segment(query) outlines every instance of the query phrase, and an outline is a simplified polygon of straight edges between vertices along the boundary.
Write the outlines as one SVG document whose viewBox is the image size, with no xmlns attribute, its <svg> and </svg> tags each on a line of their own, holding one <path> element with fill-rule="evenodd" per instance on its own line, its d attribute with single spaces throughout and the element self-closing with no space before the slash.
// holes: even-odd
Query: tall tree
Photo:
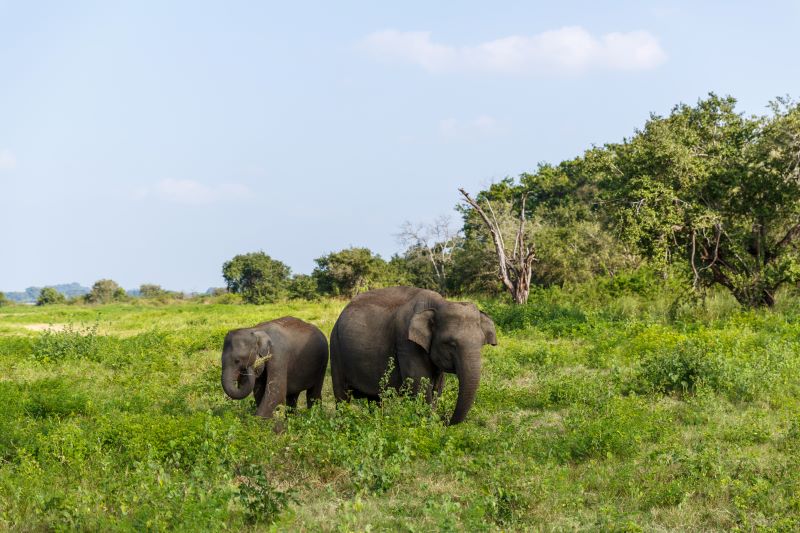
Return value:
<svg viewBox="0 0 800 533">
<path fill-rule="evenodd" d="M 749 306 L 772 306 L 777 288 L 800 277 L 797 243 L 800 236 L 800 106 L 782 98 L 772 104 L 770 116 L 748 118 L 735 110 L 736 100 L 711 95 L 694 106 L 678 104 L 667 117 L 653 116 L 633 137 L 594 154 L 594 164 L 604 174 L 608 213 L 621 234 L 650 258 L 663 262 L 678 260 L 686 263 L 695 288 L 717 284 L 727 288 L 740 303 Z"/>
</svg>

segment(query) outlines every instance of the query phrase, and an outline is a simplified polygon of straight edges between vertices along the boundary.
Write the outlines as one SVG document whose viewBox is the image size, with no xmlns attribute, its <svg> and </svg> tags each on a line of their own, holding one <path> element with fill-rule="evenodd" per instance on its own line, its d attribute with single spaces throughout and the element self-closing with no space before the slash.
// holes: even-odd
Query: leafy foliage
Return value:
<svg viewBox="0 0 800 533">
<path fill-rule="evenodd" d="M 165 295 L 167 291 L 164 290 L 160 285 L 154 284 L 142 284 L 139 288 L 139 293 L 140 297 L 145 298 L 154 298 Z"/>
<path fill-rule="evenodd" d="M 653 261 L 665 262 L 677 257 L 690 267 L 695 286 L 721 285 L 729 289 L 739 302 L 748 306 L 773 305 L 775 292 L 781 285 L 800 279 L 796 239 L 800 232 L 800 108 L 787 100 L 776 100 L 769 117 L 746 117 L 736 111 L 734 98 L 712 95 L 695 106 L 679 105 L 666 117 L 653 116 L 632 138 L 593 154 L 593 163 L 604 173 L 608 213 L 627 241 L 634 244 Z"/>
<path fill-rule="evenodd" d="M 320 296 L 318 292 L 317 283 L 313 276 L 302 274 L 296 274 L 291 279 L 288 286 L 288 295 L 290 299 L 297 299 L 309 301 L 317 300 Z"/>
<path fill-rule="evenodd" d="M 52 287 L 44 287 L 40 292 L 38 297 L 36 303 L 39 306 L 63 303 L 66 299 L 63 294 L 62 294 Z"/>
<path fill-rule="evenodd" d="M 117 301 L 123 301 L 127 299 L 126 291 L 114 281 L 109 279 L 103 279 L 95 282 L 92 287 L 91 291 L 85 296 L 85 300 L 89 303 L 101 304 L 105 304 Z"/>
<path fill-rule="evenodd" d="M 600 196 L 601 190 L 597 171 L 588 156 L 566 161 L 556 166 L 543 164 L 533 173 L 524 173 L 517 179 L 507 178 L 496 183 L 477 195 L 477 201 L 493 205 L 492 216 L 499 222 L 505 243 L 511 243 L 518 226 L 519 199 L 525 195 L 526 216 L 525 239 L 535 244 L 537 258 L 532 267 L 532 283 L 539 286 L 560 285 L 585 282 L 597 276 L 615 275 L 640 266 L 640 258 L 606 228 L 607 215 L 601 207 Z M 459 206 L 464 218 L 464 234 L 466 239 L 454 253 L 454 283 L 461 292 L 494 292 L 497 286 L 496 281 L 497 261 L 490 236 L 474 212 Z"/>
<path fill-rule="evenodd" d="M 332 252 L 315 260 L 317 264 L 312 275 L 316 281 L 320 292 L 327 295 L 352 297 L 364 291 L 376 288 L 400 284 L 404 281 L 403 276 L 392 268 L 396 263 L 390 266 L 378 255 L 373 253 L 367 248 L 353 247 L 336 252 Z"/>
<path fill-rule="evenodd" d="M 236 256 L 222 266 L 222 272 L 228 289 L 231 293 L 240 294 L 246 303 L 262 304 L 276 301 L 285 295 L 289 282 L 290 268 L 280 261 L 272 258 L 263 252 L 255 252 Z"/>
<path fill-rule="evenodd" d="M 91 359 L 98 354 L 98 337 L 97 333 L 98 323 L 84 329 L 77 328 L 71 324 L 67 324 L 60 332 L 49 328 L 39 337 L 34 345 L 32 355 L 35 360 L 46 363 L 53 362 L 61 362 L 71 359 L 77 359 L 85 357 Z"/>
</svg>

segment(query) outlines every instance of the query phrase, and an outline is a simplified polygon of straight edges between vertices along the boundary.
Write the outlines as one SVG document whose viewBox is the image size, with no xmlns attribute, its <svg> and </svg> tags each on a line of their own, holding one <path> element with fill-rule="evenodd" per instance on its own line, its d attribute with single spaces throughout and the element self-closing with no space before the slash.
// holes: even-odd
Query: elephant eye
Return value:
<svg viewBox="0 0 800 533">
<path fill-rule="evenodd" d="M 457 342 L 456 340 L 450 340 L 446 342 L 446 344 L 452 347 L 456 347 L 458 343 Z"/>
</svg>

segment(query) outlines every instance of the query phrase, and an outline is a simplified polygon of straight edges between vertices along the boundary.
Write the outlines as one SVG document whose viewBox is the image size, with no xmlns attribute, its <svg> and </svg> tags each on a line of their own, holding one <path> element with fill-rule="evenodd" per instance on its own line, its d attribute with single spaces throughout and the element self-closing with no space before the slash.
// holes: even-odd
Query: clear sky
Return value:
<svg viewBox="0 0 800 533">
<path fill-rule="evenodd" d="M 261 250 L 289 264 L 295 272 L 311 272 L 316 256 L 350 246 L 367 246 L 387 258 L 400 248 L 394 235 L 403 221 L 423 222 L 454 211 L 460 185 L 473 192 L 500 178 L 577 155 L 590 145 L 621 140 L 655 112 L 663 114 L 680 101 L 692 103 L 710 91 L 737 96 L 742 111 L 762 114 L 768 101 L 778 95 L 800 96 L 800 2 L 647 2 L 431 2 L 201 2 L 197 1 L 61 2 L 0 0 L 0 291 L 75 281 L 88 285 L 108 276 L 129 289 L 149 281 L 171 289 L 199 290 L 222 285 L 221 263 L 238 253 Z"/>
</svg>

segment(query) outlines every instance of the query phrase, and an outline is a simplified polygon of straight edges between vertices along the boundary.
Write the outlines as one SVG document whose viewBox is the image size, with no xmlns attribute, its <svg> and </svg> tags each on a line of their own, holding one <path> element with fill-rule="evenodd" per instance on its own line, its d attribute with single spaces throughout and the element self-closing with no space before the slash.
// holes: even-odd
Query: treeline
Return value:
<svg viewBox="0 0 800 533">
<path fill-rule="evenodd" d="M 736 100 L 711 94 L 694 105 L 679 104 L 666 116 L 651 115 L 643 127 L 622 141 L 589 148 L 583 154 L 557 164 L 540 164 L 534 171 L 502 180 L 473 195 L 462 189 L 457 223 L 443 217 L 426 224 L 405 223 L 396 235 L 406 250 L 386 260 L 363 246 L 335 251 L 317 258 L 313 273 L 292 275 L 289 266 L 261 251 L 236 256 L 222 267 L 226 287 L 217 291 L 216 299 L 260 304 L 283 299 L 314 299 L 324 296 L 350 297 L 373 288 L 396 285 L 415 285 L 448 294 L 509 295 L 514 302 L 525 303 L 531 287 L 562 286 L 645 271 L 652 283 L 669 278 L 672 287 L 682 283 L 688 294 L 698 295 L 713 285 L 725 288 L 744 306 L 773 306 L 777 289 L 800 282 L 800 105 L 784 97 L 769 104 L 769 114 L 750 117 L 736 111 Z M 115 287 L 101 291 L 94 289 L 82 299 L 97 302 L 124 298 Z M 141 294 L 148 298 L 167 298 L 171 295 L 154 286 Z"/>
<path fill-rule="evenodd" d="M 114 281 L 110 279 L 101 279 L 94 283 L 92 287 L 86 292 L 82 291 L 78 294 L 68 295 L 57 286 L 48 286 L 36 289 L 35 304 L 39 306 L 57 304 L 102 304 L 128 302 L 138 299 L 148 299 L 166 301 L 186 298 L 185 293 L 165 290 L 155 284 L 143 284 L 137 289 L 133 291 L 127 291 Z M 0 306 L 15 303 L 0 292 Z"/>
<path fill-rule="evenodd" d="M 228 290 L 241 294 L 245 301 L 259 303 L 281 298 L 313 298 L 323 295 L 354 295 L 366 289 L 397 284 L 412 284 L 450 294 L 468 293 L 499 294 L 507 291 L 515 302 L 525 302 L 531 286 L 574 284 L 644 268 L 684 280 L 687 290 L 697 294 L 714 285 L 726 288 L 743 306 L 773 306 L 778 288 L 800 281 L 800 106 L 786 97 L 771 102 L 767 116 L 747 116 L 735 110 L 736 100 L 711 94 L 694 106 L 679 104 L 665 117 L 652 115 L 642 128 L 621 142 L 592 147 L 581 155 L 558 164 L 540 164 L 535 171 L 499 181 L 472 197 L 462 189 L 461 222 L 455 228 L 444 218 L 427 225 L 404 224 L 398 236 L 408 249 L 386 261 L 365 248 L 352 248 L 321 256 L 312 275 L 290 275 L 289 267 L 261 252 L 237 256 L 222 267 Z"/>
</svg>

